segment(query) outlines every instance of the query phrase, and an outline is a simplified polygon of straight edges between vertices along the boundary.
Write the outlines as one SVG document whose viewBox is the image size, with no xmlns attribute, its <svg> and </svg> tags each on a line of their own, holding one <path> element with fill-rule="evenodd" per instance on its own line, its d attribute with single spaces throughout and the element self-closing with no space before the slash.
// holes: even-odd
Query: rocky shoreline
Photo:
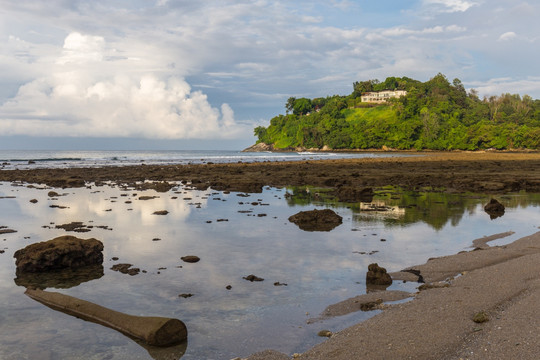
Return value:
<svg viewBox="0 0 540 360">
<path fill-rule="evenodd" d="M 145 165 L 118 167 L 15 170 L 0 170 L 0 181 L 21 182 L 43 184 L 54 187 L 81 187 L 91 183 L 99 184 L 108 181 L 133 184 L 147 180 L 158 182 L 153 184 L 139 184 L 138 186 L 152 187 L 159 191 L 168 191 L 172 186 L 167 183 L 181 181 L 199 189 L 212 188 L 219 191 L 260 192 L 264 186 L 301 186 L 308 185 L 335 189 L 344 193 L 351 189 L 358 189 L 391 185 L 413 190 L 423 188 L 442 189 L 446 191 L 496 193 L 504 193 L 523 190 L 533 192 L 540 192 L 540 153 L 459 152 L 455 153 L 417 153 L 407 152 L 407 156 L 330 160 L 311 160 L 292 162 L 236 163 L 222 164 L 182 165 Z"/>
<path fill-rule="evenodd" d="M 397 358 L 436 359 L 498 359 L 507 358 L 536 359 L 540 349 L 537 333 L 540 322 L 536 309 L 540 296 L 540 232 L 505 246 L 488 247 L 488 241 L 498 236 L 475 240 L 471 251 L 432 260 L 390 275 L 396 280 L 418 281 L 420 274 L 425 282 L 424 290 L 410 295 L 415 300 L 395 305 L 384 303 L 395 299 L 393 295 L 403 298 L 408 294 L 384 294 L 389 296 L 368 294 L 370 298 L 355 299 L 328 307 L 331 313 L 340 314 L 348 308 L 365 304 L 385 311 L 370 319 L 333 335 L 325 342 L 295 357 L 302 359 L 392 359 Z M 315 161 L 153 166 L 112 167 L 81 169 L 0 170 L 0 181 L 20 182 L 66 188 L 88 186 L 109 181 L 118 184 L 129 184 L 166 192 L 173 186 L 172 182 L 182 182 L 198 189 L 211 188 L 224 191 L 259 192 L 266 186 L 297 186 L 308 185 L 331 188 L 337 196 L 351 201 L 370 193 L 365 189 L 391 185 L 413 190 L 428 188 L 439 191 L 462 192 L 505 193 L 524 190 L 531 192 L 540 192 L 540 154 L 534 153 L 406 153 L 415 156 L 399 157 Z M 270 359 L 290 359 L 290 356 L 273 351 L 267 351 L 250 356 L 249 360 Z M 488 321 L 476 322 L 475 315 L 483 313 Z M 152 179 L 155 183 L 141 183 Z"/>
</svg>

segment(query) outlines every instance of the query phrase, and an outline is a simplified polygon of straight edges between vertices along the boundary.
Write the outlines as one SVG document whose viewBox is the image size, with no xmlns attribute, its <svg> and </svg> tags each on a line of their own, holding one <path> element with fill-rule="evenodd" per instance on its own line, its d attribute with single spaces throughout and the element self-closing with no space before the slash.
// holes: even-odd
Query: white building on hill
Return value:
<svg viewBox="0 0 540 360">
<path fill-rule="evenodd" d="M 373 92 L 368 92 L 361 95 L 361 101 L 364 102 L 378 103 L 382 103 L 386 102 L 389 98 L 398 98 L 407 95 L 407 90 L 383 90 L 385 91 Z"/>
</svg>

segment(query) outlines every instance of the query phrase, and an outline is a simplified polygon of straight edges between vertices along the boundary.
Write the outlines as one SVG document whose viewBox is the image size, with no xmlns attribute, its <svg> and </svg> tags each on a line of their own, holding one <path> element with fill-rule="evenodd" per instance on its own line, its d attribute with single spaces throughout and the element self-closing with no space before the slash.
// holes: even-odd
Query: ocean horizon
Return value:
<svg viewBox="0 0 540 360">
<path fill-rule="evenodd" d="M 281 161 L 323 160 L 329 159 L 366 158 L 397 156 L 406 156 L 402 154 L 363 153 L 321 152 L 244 152 L 240 150 L 83 150 L 79 151 L 73 150 L 0 150 L 0 169 L 6 170 L 17 169 L 88 167 L 121 166 L 129 166 L 145 164 L 150 165 L 176 165 L 222 163 Z"/>
</svg>

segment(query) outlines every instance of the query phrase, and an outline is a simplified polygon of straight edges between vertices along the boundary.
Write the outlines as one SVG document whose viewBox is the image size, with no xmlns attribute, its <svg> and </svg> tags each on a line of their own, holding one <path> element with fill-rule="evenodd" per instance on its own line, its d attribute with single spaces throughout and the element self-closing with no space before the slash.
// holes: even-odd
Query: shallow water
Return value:
<svg viewBox="0 0 540 360">
<path fill-rule="evenodd" d="M 0 235 L 0 309 L 0 359 L 125 359 L 178 358 L 185 352 L 182 359 L 228 359 L 271 348 L 290 354 L 303 351 L 322 340 L 315 334 L 322 329 L 336 331 L 372 316 L 376 312 L 361 312 L 309 324 L 306 320 L 316 317 L 329 305 L 366 292 L 365 274 L 370 263 L 376 262 L 392 271 L 424 262 L 430 257 L 450 254 L 469 249 L 474 238 L 515 230 L 515 235 L 492 242 L 501 245 L 536 232 L 538 227 L 540 195 L 516 194 L 497 198 L 506 206 L 505 216 L 493 220 L 481 209 L 490 197 L 467 194 L 419 193 L 403 192 L 389 188 L 378 191 L 374 203 L 388 207 L 386 211 L 365 211 L 365 204 L 346 205 L 338 203 L 322 190 L 309 188 L 280 189 L 266 188 L 262 194 L 250 194 L 245 197 L 237 193 L 191 190 L 180 186 L 166 193 L 122 189 L 114 186 L 93 187 L 89 189 L 53 189 L 63 195 L 55 199 L 46 196 L 49 190 L 0 183 L 0 225 L 15 229 L 16 233 Z M 50 309 L 24 295 L 24 287 L 16 285 L 13 253 L 29 244 L 67 234 L 97 238 L 105 244 L 103 274 L 86 275 L 86 281 L 72 287 L 64 280 L 48 288 L 130 314 L 174 317 L 186 322 L 189 334 L 187 348 L 177 347 L 158 354 L 115 331 Z M 299 211 L 330 207 L 343 217 L 343 224 L 329 232 L 304 232 L 286 219 Z M 90 232 L 78 234 L 54 227 L 78 220 L 92 227 Z M 132 276 L 110 270 L 115 263 L 129 263 L 147 272 Z M 413 290 L 419 284 L 395 282 L 389 289 Z M 202 260 L 194 264 L 183 263 L 180 258 L 186 255 L 198 255 Z M 265 278 L 263 282 L 249 282 L 241 278 L 250 274 Z M 157 210 L 168 210 L 166 216 L 152 215 Z M 138 200 L 143 195 L 159 196 L 151 200 Z M 194 294 L 189 299 L 177 296 L 186 293 Z M 16 279 L 24 285 L 29 279 Z M 288 286 L 273 286 L 276 281 Z M 50 208 L 52 204 L 67 208 Z"/>
</svg>

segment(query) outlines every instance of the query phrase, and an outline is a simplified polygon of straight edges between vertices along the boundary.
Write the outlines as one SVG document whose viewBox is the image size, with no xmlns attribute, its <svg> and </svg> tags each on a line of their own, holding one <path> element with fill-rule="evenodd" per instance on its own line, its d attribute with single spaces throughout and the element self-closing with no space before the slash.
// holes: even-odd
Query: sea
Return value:
<svg viewBox="0 0 540 360">
<path fill-rule="evenodd" d="M 95 150 L 78 151 L 66 150 L 0 150 L 0 169 L 58 168 L 85 167 L 125 166 L 145 164 L 150 165 L 221 163 L 248 162 L 316 160 L 333 159 L 367 158 L 397 156 L 404 156 L 400 154 L 377 153 L 305 152 L 246 152 L 230 150 L 132 150 L 105 151 Z"/>
</svg>

